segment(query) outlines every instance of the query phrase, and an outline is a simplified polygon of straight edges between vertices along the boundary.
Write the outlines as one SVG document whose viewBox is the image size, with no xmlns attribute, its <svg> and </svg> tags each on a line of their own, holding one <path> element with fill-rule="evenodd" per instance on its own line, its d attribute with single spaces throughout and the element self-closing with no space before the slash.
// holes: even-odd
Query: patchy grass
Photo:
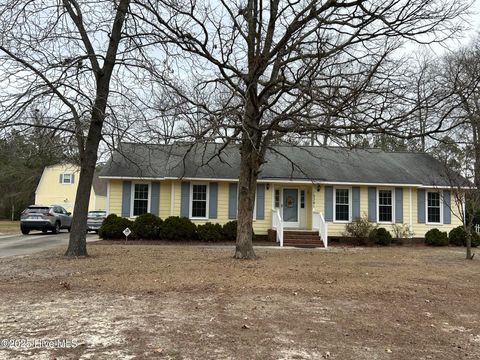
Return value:
<svg viewBox="0 0 480 360">
<path fill-rule="evenodd" d="M 30 339 L 46 338 L 74 340 L 76 346 L 70 348 L 0 349 L 0 358 L 69 358 L 250 359 L 427 359 L 480 358 L 480 288 L 478 284 L 480 260 L 464 261 L 462 248 L 388 248 L 309 250 L 258 249 L 259 260 L 253 261 L 232 260 L 232 247 L 202 247 L 127 245 L 92 245 L 88 247 L 91 257 L 84 259 L 62 258 L 63 248 L 28 257 L 0 259 L 0 318 L 3 338 Z"/>
<path fill-rule="evenodd" d="M 18 221 L 12 221 L 4 220 L 0 220 L 0 234 L 5 233 L 19 233 L 20 231 L 20 222 Z"/>
</svg>

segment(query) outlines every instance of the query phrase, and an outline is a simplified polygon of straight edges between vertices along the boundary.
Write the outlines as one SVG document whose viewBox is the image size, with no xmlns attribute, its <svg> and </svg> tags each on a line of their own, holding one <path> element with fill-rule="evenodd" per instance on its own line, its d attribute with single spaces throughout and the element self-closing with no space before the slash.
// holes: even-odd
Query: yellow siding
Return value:
<svg viewBox="0 0 480 360">
<path fill-rule="evenodd" d="M 123 182 L 120 180 L 109 180 L 109 196 L 108 213 L 111 214 L 117 214 L 115 215 L 121 216 L 122 210 L 121 212 L 122 204 L 122 186 Z"/>
<path fill-rule="evenodd" d="M 462 214 L 457 205 L 454 204 L 454 199 L 452 195 L 452 209 L 451 224 L 417 224 L 417 189 L 412 188 L 412 228 L 414 233 L 413 237 L 423 237 L 427 231 L 433 228 L 438 228 L 439 230 L 448 232 L 452 229 L 462 224 L 462 223 L 458 214 Z M 410 187 L 403 187 L 403 224 L 410 225 Z M 362 216 L 368 216 L 368 187 L 363 185 L 360 189 L 360 212 Z M 329 236 L 342 236 L 345 231 L 345 224 L 343 223 L 328 222 L 328 232 Z M 324 211 L 324 187 L 322 187 L 320 194 L 316 196 L 320 199 L 320 205 L 316 205 L 317 210 L 323 213 Z M 392 225 L 384 224 L 377 224 L 378 226 L 385 227 L 387 230 L 392 231 Z"/>
<path fill-rule="evenodd" d="M 274 195 L 273 188 L 280 188 L 284 185 L 287 187 L 297 187 L 305 190 L 306 196 L 306 203 L 305 201 L 307 219 L 306 223 L 309 230 L 312 225 L 312 207 L 323 214 L 325 210 L 325 186 L 321 186 L 319 191 L 317 191 L 317 186 L 311 186 L 299 184 L 289 184 L 270 184 L 269 189 L 265 188 L 265 195 L 264 212 L 265 216 L 263 220 L 254 220 L 254 230 L 256 234 L 263 235 L 271 228 L 272 216 L 272 198 Z M 171 202 L 172 182 L 174 186 L 174 201 L 173 216 L 180 216 L 181 188 L 181 180 L 169 181 L 161 181 L 160 188 L 160 217 L 165 218 L 171 215 Z M 224 224 L 230 220 L 228 216 L 229 182 L 219 181 L 218 183 L 217 210 L 217 218 L 205 220 L 192 220 L 197 224 L 202 224 L 208 221 L 215 223 Z M 436 227 L 443 231 L 448 231 L 457 226 L 461 225 L 461 221 L 457 215 L 452 214 L 452 224 L 448 225 L 430 225 L 417 223 L 417 193 L 416 189 L 412 189 L 412 218 L 414 237 L 423 237 L 426 231 L 434 227 Z M 121 214 L 122 192 L 122 180 L 110 180 L 109 203 L 109 213 Z M 410 189 L 404 186 L 403 191 L 403 224 L 410 224 Z M 368 215 L 368 186 L 360 186 L 360 212 L 363 217 Z M 328 222 L 328 232 L 330 236 L 342 236 L 345 231 L 345 223 Z M 386 224 L 380 224 L 384 227 L 391 231 L 391 226 Z M 312 201 L 312 192 L 315 197 L 313 205 Z M 456 214 L 460 214 L 454 205 Z M 452 204 L 454 199 L 452 195 Z"/>
<path fill-rule="evenodd" d="M 95 199 L 95 210 L 106 210 L 106 205 L 107 199 L 106 201 L 106 196 L 96 196 Z"/>
<path fill-rule="evenodd" d="M 79 169 L 76 165 L 69 164 L 58 165 L 47 167 L 44 170 L 36 190 L 35 197 L 35 204 L 52 205 L 59 205 L 63 207 L 69 212 L 73 212 L 79 178 Z M 105 199 L 103 203 L 101 198 L 98 204 L 94 201 L 94 193 L 92 188 L 90 195 L 89 210 L 101 209 L 105 209 Z M 74 184 L 64 184 L 60 183 L 60 175 L 65 173 L 74 174 Z"/>
<path fill-rule="evenodd" d="M 172 181 L 162 181 L 160 184 L 160 200 L 159 209 L 160 215 L 159 213 L 160 218 L 164 219 L 170 216 L 171 208 L 171 191 Z"/>
<path fill-rule="evenodd" d="M 454 196 L 451 196 L 452 211 L 451 218 L 451 224 L 418 224 L 417 221 L 418 217 L 417 216 L 417 189 L 413 189 L 412 194 L 412 207 L 413 211 L 412 215 L 413 219 L 413 227 L 414 237 L 424 237 L 425 233 L 429 230 L 433 228 L 437 228 L 441 231 L 445 231 L 448 232 L 454 228 L 458 226 L 462 225 L 461 215 L 461 211 L 455 201 Z"/>
</svg>

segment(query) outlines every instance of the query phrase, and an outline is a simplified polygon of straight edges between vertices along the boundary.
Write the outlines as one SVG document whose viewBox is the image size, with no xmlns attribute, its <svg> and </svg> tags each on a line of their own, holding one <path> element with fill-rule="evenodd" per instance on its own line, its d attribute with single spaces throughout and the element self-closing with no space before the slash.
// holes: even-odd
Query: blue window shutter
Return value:
<svg viewBox="0 0 480 360">
<path fill-rule="evenodd" d="M 447 191 L 443 191 L 443 203 L 444 201 L 443 208 L 444 206 L 443 213 L 443 223 L 446 224 L 451 224 L 451 195 L 450 191 L 446 190 Z"/>
<path fill-rule="evenodd" d="M 395 188 L 395 223 L 399 224 L 403 223 L 403 188 Z"/>
<path fill-rule="evenodd" d="M 360 212 L 360 187 L 353 187 L 352 190 L 352 218 L 353 220 L 357 219 L 361 217 Z"/>
<path fill-rule="evenodd" d="M 377 203 L 376 201 L 377 191 L 376 187 L 369 187 L 368 190 L 368 220 L 371 222 L 376 222 L 377 220 Z"/>
<path fill-rule="evenodd" d="M 59 177 L 59 182 L 62 183 L 63 183 L 63 174 L 60 174 Z"/>
<path fill-rule="evenodd" d="M 160 183 L 158 182 L 152 182 L 151 187 L 151 199 L 150 212 L 155 215 L 159 216 L 159 211 L 160 191 Z"/>
<path fill-rule="evenodd" d="M 131 192 L 132 182 L 130 181 L 124 181 L 123 183 L 122 196 L 122 214 L 121 212 L 122 217 L 130 217 L 131 209 Z"/>
<path fill-rule="evenodd" d="M 325 220 L 328 221 L 333 221 L 333 187 L 331 186 L 325 186 Z"/>
<path fill-rule="evenodd" d="M 180 216 L 188 218 L 189 216 L 190 196 L 190 183 L 188 182 L 182 182 L 181 185 L 181 205 Z"/>
<path fill-rule="evenodd" d="M 216 219 L 217 217 L 217 208 L 218 188 L 218 184 L 216 183 L 210 183 L 209 186 L 209 218 L 212 219 Z"/>
<path fill-rule="evenodd" d="M 74 182 L 75 175 L 72 173 L 71 176 L 71 184 L 75 183 Z"/>
<path fill-rule="evenodd" d="M 237 183 L 230 183 L 229 186 L 229 199 L 228 218 L 231 219 L 236 219 L 237 217 Z"/>
<path fill-rule="evenodd" d="M 420 223 L 424 223 L 426 222 L 425 209 L 425 190 L 419 189 L 417 191 L 417 222 Z"/>
<path fill-rule="evenodd" d="M 256 219 L 258 220 L 262 220 L 264 219 L 265 195 L 265 185 L 263 184 L 257 184 L 256 199 Z"/>
</svg>

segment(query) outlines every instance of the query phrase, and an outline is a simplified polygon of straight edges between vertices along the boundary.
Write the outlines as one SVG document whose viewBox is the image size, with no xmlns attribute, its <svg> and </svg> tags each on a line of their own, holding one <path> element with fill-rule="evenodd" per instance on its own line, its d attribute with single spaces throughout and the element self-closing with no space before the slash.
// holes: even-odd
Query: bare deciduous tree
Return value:
<svg viewBox="0 0 480 360">
<path fill-rule="evenodd" d="M 0 98 L 1 126 L 35 125 L 25 121 L 23 114 L 32 102 L 43 102 L 48 108 L 51 122 L 43 126 L 72 134 L 77 143 L 81 168 L 67 256 L 87 256 L 86 241 L 86 222 L 91 188 L 103 126 L 107 115 L 112 78 L 119 61 L 128 58 L 129 47 L 122 32 L 131 0 L 107 1 L 81 1 L 73 0 L 51 1 L 47 0 L 30 2 L 15 0 L 0 4 L 0 31 L 2 35 L 0 42 Z"/>
<path fill-rule="evenodd" d="M 256 257 L 252 245 L 252 219 L 257 178 L 270 145 L 290 134 L 315 134 L 322 137 L 345 138 L 350 135 L 380 133 L 394 135 L 405 129 L 405 112 L 398 103 L 407 90 L 397 85 L 395 67 L 390 54 L 399 46 L 402 39 L 413 39 L 420 42 L 436 41 L 449 36 L 460 28 L 455 20 L 468 5 L 464 2 L 407 0 L 365 1 L 320 1 L 308 0 L 303 2 L 250 0 L 238 2 L 227 0 L 217 2 L 176 0 L 136 0 L 143 11 L 135 15 L 145 26 L 144 32 L 154 44 L 162 44 L 175 70 L 174 76 L 164 76 L 159 81 L 182 99 L 190 101 L 182 89 L 194 87 L 216 95 L 224 100 L 213 105 L 191 101 L 190 104 L 205 109 L 204 128 L 199 131 L 207 139 L 216 139 L 220 133 L 223 141 L 240 141 L 241 164 L 239 182 L 238 225 L 235 257 L 248 259 Z M 217 127 L 228 128 L 227 132 L 218 131 Z"/>
</svg>

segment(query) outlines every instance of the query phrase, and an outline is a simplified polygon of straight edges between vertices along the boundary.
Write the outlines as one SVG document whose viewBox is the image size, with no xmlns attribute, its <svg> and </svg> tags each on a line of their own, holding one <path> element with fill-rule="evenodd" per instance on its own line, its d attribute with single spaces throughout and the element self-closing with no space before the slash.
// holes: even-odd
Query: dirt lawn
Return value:
<svg viewBox="0 0 480 360">
<path fill-rule="evenodd" d="M 20 225 L 19 221 L 12 221 L 4 220 L 0 220 L 0 234 L 13 233 L 20 233 Z"/>
<path fill-rule="evenodd" d="M 0 358 L 71 359 L 307 359 L 480 359 L 480 254 L 471 262 L 463 261 L 463 249 L 388 248 L 309 250 L 256 249 L 259 259 L 255 261 L 232 260 L 233 247 L 118 245 L 91 244 L 89 248 L 90 257 L 85 259 L 62 258 L 63 248 L 26 257 L 0 259 L 0 339 L 14 339 L 0 348 Z M 65 343 L 46 343 L 46 339 Z"/>
</svg>

